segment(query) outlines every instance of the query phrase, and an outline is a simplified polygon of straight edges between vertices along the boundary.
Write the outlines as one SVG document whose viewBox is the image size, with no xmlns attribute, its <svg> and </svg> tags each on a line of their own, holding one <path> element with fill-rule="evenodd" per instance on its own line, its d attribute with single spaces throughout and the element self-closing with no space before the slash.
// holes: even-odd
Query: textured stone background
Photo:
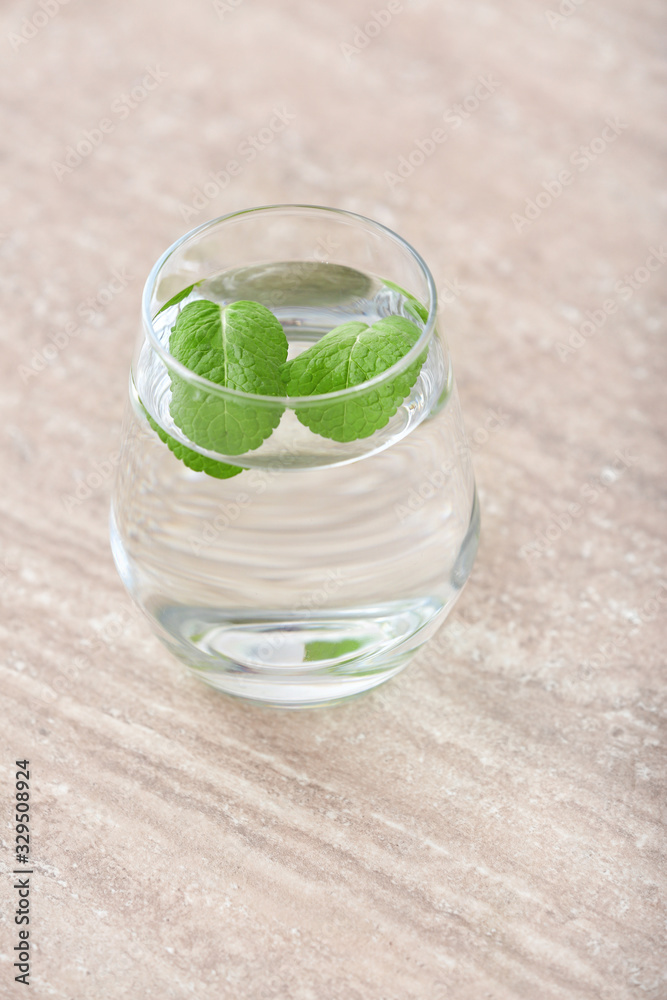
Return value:
<svg viewBox="0 0 667 1000">
<path fill-rule="evenodd" d="M 35 2 L 6 0 L 0 15 L 3 99 L 0 282 L 3 291 L 0 543 L 3 865 L 10 868 L 12 761 L 27 755 L 34 775 L 33 998 L 384 1000 L 612 1000 L 665 998 L 665 689 L 664 450 L 664 267 L 640 270 L 665 238 L 663 4 L 656 0 L 586 0 L 561 17 L 557 0 L 408 0 L 362 49 L 357 31 L 388 4 L 291 0 L 88 2 L 73 0 L 47 16 Z M 237 208 L 287 201 L 335 205 L 375 217 L 405 235 L 426 257 L 448 302 L 446 316 L 481 494 L 484 533 L 473 577 L 452 621 L 397 681 L 361 701 L 325 713 L 277 714 L 228 701 L 186 676 L 131 609 L 111 562 L 107 541 L 108 469 L 117 445 L 143 279 L 161 251 L 193 224 Z M 243 139 L 267 126 L 277 106 L 295 120 L 193 215 L 194 191 L 237 156 Z M 14 892 L 4 888 L 0 996 L 22 995 L 11 970 Z M 409 177 L 392 186 L 386 178 L 437 127 L 448 137 Z M 513 218 L 566 168 L 572 180 L 529 224 Z M 71 171 L 56 166 L 104 118 L 112 128 Z M 453 108 L 474 94 L 480 76 L 493 78 L 493 93 L 463 120 Z M 131 109 L 123 100 L 151 69 L 160 83 Z M 615 309 L 590 337 L 576 332 L 608 300 Z M 598 143 L 608 117 L 617 122 L 614 142 Z M 90 666 L 73 677 L 71 660 L 81 654 Z M 570 525 L 564 515 L 573 502 L 583 506 Z M 485 432 L 490 409 L 503 418 Z"/>
</svg>

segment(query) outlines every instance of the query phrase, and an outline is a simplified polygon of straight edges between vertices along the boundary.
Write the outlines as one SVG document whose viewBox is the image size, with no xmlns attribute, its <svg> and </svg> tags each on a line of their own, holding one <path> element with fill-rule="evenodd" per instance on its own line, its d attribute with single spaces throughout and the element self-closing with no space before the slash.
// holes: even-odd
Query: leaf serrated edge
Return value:
<svg viewBox="0 0 667 1000">
<path fill-rule="evenodd" d="M 222 479 L 227 479 L 246 471 L 245 467 L 237 466 L 204 456 L 173 438 L 152 418 L 140 399 L 140 404 L 150 426 L 160 439 L 169 449 L 176 459 L 180 461 L 192 471 L 201 472 L 213 478 Z M 195 468 L 190 462 L 196 462 L 206 467 L 200 468 Z"/>
</svg>

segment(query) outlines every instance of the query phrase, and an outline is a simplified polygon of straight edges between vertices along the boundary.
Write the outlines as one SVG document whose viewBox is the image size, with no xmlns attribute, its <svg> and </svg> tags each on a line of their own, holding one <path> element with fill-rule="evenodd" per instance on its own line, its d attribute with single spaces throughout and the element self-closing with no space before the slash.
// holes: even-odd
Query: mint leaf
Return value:
<svg viewBox="0 0 667 1000">
<path fill-rule="evenodd" d="M 245 392 L 269 396 L 284 396 L 285 390 L 281 369 L 287 355 L 287 339 L 280 323 L 269 310 L 258 302 L 240 301 L 223 306 L 208 300 L 200 300 L 186 305 L 180 313 L 171 333 L 169 345 L 172 356 L 193 372 L 221 386 Z M 237 398 L 223 398 L 191 384 L 178 376 L 171 374 L 172 397 L 170 411 L 175 423 L 193 442 L 209 450 L 236 456 L 259 447 L 280 421 L 284 407 L 278 403 L 267 403 Z"/>
<path fill-rule="evenodd" d="M 356 639 L 345 639 L 337 641 L 325 640 L 313 640 L 305 644 L 305 651 L 304 662 L 312 662 L 323 660 L 337 659 L 348 653 L 354 652 L 361 647 L 361 642 Z"/>
<path fill-rule="evenodd" d="M 170 299 L 159 309 L 154 318 L 161 314 L 162 312 L 183 300 L 185 298 L 191 293 L 197 283 L 194 283 L 179 292 Z"/>
<path fill-rule="evenodd" d="M 406 355 L 420 337 L 420 330 L 414 323 L 402 317 L 393 316 L 381 320 L 370 326 L 364 322 L 352 321 L 334 328 L 316 344 L 283 366 L 288 396 L 305 396 L 340 391 L 360 384 L 384 372 Z M 415 382 L 425 358 L 425 354 L 389 382 L 372 388 L 346 401 L 336 402 L 325 401 L 321 404 L 294 408 L 300 422 L 322 436 L 341 442 L 347 442 L 369 436 L 388 423 Z"/>
<path fill-rule="evenodd" d="M 427 322 L 429 313 L 427 308 L 413 295 L 398 285 L 386 279 L 382 279 L 385 286 L 401 294 L 407 301 L 405 309 L 418 319 L 425 323 Z"/>
<path fill-rule="evenodd" d="M 186 466 L 194 471 L 203 472 L 210 476 L 221 479 L 230 478 L 245 470 L 241 467 L 235 466 L 209 458 L 189 448 L 166 433 L 162 427 L 152 418 L 144 408 L 145 415 L 151 427 L 177 458 L 183 462 Z"/>
</svg>

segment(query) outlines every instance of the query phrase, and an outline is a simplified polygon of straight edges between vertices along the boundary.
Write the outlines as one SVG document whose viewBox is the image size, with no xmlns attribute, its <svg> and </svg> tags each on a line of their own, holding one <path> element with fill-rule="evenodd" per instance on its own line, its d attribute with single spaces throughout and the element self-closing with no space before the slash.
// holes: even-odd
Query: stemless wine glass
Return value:
<svg viewBox="0 0 667 1000">
<path fill-rule="evenodd" d="M 368 690 L 396 675 L 447 616 L 469 575 L 477 547 L 479 518 L 473 474 L 447 348 L 436 326 L 437 298 L 432 276 L 419 254 L 391 230 L 362 216 L 327 208 L 288 205 L 251 209 L 210 221 L 183 237 L 164 253 L 148 277 L 143 296 L 143 329 L 133 360 L 120 461 L 111 510 L 112 551 L 122 580 L 166 646 L 204 680 L 223 692 L 268 705 L 296 708 L 335 702 Z M 184 305 L 200 298 L 223 304 L 254 299 L 272 311 L 285 329 L 291 359 L 341 323 L 357 320 L 370 324 L 389 316 L 402 316 L 417 326 L 416 345 L 390 368 L 359 385 L 317 396 L 267 397 L 226 388 L 186 369 L 169 352 L 170 331 Z M 241 407 L 271 432 L 244 454 L 230 441 L 225 453 L 210 450 L 174 420 L 173 392 L 184 392 L 201 417 Z M 353 417 L 359 434 L 335 432 Z"/>
</svg>

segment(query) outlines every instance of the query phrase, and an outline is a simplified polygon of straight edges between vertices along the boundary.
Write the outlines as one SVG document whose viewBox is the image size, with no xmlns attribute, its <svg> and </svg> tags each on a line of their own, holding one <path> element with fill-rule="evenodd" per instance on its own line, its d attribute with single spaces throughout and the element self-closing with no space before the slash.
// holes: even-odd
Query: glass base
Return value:
<svg viewBox="0 0 667 1000">
<path fill-rule="evenodd" d="M 168 603 L 156 595 L 138 601 L 162 643 L 200 679 L 217 690 L 254 704 L 291 709 L 332 705 L 357 696 L 389 680 L 403 670 L 420 647 L 437 631 L 455 604 L 470 573 L 479 539 L 479 508 L 476 496 L 468 529 L 451 572 L 445 598 L 404 601 L 353 610 L 332 609 L 318 613 L 294 613 L 262 610 L 229 612 L 210 607 Z M 119 572 L 132 596 L 138 597 L 132 585 L 132 567 L 126 557 L 112 517 L 112 547 Z"/>
<path fill-rule="evenodd" d="M 357 673 L 346 675 L 338 674 L 326 676 L 313 673 L 308 675 L 283 675 L 279 677 L 263 675 L 254 675 L 230 662 L 225 669 L 190 668 L 193 674 L 217 690 L 247 702 L 262 706 L 286 709 L 307 709 L 335 705 L 365 693 L 389 680 L 405 668 L 411 657 L 407 656 L 397 663 L 368 673 Z"/>
<path fill-rule="evenodd" d="M 287 708 L 311 707 L 340 701 L 358 695 L 388 680 L 404 668 L 414 653 L 437 627 L 445 609 L 435 602 L 422 601 L 346 612 L 341 610 L 310 617 L 295 614 L 257 611 L 254 615 L 221 613 L 209 608 L 166 606 L 154 610 L 151 617 L 158 636 L 171 652 L 188 666 L 195 675 L 216 689 L 248 701 Z"/>
</svg>

